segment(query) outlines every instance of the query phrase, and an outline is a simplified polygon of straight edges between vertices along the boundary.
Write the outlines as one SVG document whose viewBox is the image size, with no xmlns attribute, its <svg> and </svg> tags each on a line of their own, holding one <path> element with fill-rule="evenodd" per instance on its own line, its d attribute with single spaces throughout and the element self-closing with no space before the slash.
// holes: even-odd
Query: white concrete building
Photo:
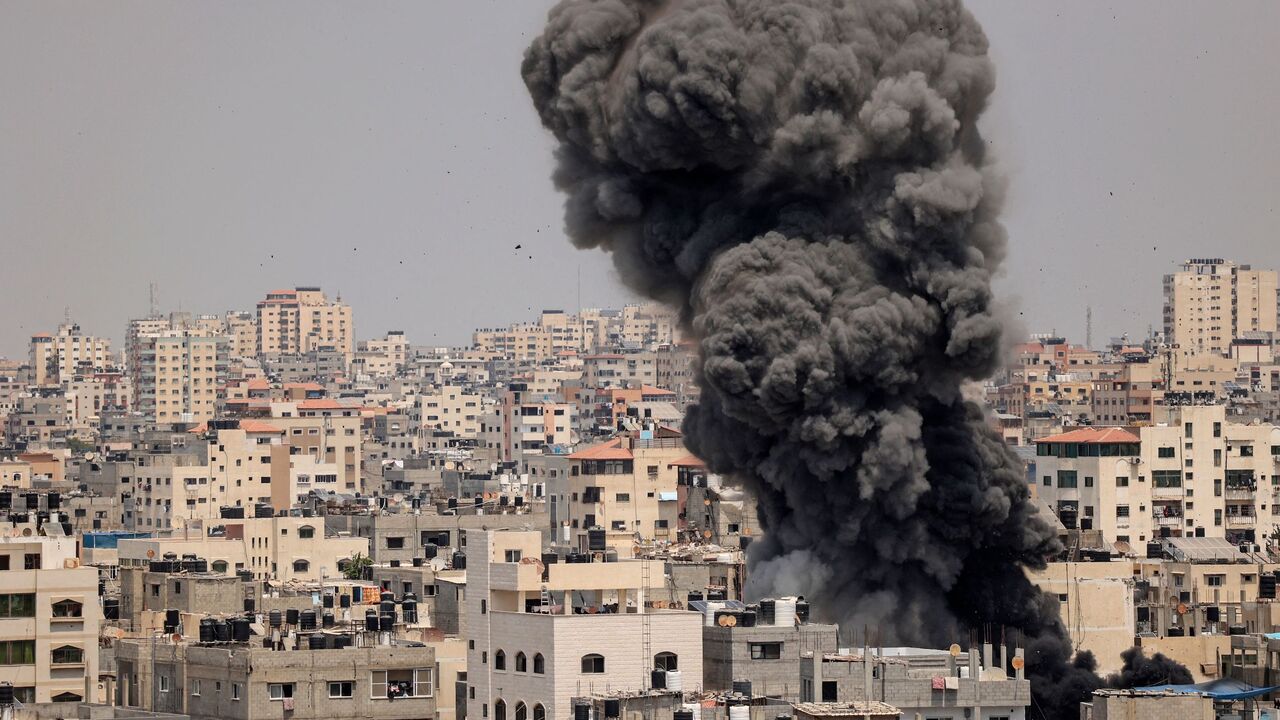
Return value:
<svg viewBox="0 0 1280 720">
<path fill-rule="evenodd" d="M 658 610 L 645 607 L 646 587 L 660 587 L 664 582 L 661 562 L 635 561 L 540 564 L 540 532 L 488 531 L 467 531 L 467 585 L 464 604 L 463 635 L 468 643 L 468 718 L 495 720 L 571 720 L 571 699 L 607 690 L 639 690 L 647 688 L 660 655 L 663 667 L 676 666 L 691 690 L 702 676 L 702 614 L 680 610 Z"/>
</svg>

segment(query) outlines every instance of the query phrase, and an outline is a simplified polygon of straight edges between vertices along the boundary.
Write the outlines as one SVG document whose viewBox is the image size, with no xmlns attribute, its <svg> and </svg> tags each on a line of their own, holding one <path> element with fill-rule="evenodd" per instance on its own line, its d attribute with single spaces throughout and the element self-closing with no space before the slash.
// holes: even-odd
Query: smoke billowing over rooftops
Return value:
<svg viewBox="0 0 1280 720">
<path fill-rule="evenodd" d="M 803 594 L 834 621 L 882 628 L 888 642 L 946 646 L 979 625 L 998 624 L 1022 630 L 1040 712 L 1049 717 L 1074 717 L 1075 703 L 1100 683 L 1089 656 L 1074 659 L 1053 602 L 1030 584 L 1023 568 L 1043 566 L 1057 541 L 1032 508 L 1018 462 L 986 429 L 979 410 L 961 398 L 961 384 L 988 376 L 999 362 L 1001 326 L 993 310 L 990 281 L 1004 255 L 1006 236 L 997 219 L 1001 194 L 975 123 L 995 84 L 985 36 L 972 15 L 954 1 L 727 0 L 568 0 L 551 11 L 546 29 L 527 51 L 522 72 L 543 123 L 558 139 L 556 185 L 567 194 L 566 227 L 576 245 L 609 250 L 623 279 L 638 291 L 678 306 L 699 348 L 700 402 L 685 419 L 686 441 L 711 469 L 736 479 L 757 495 L 765 537 L 751 547 L 752 583 L 757 593 Z"/>
</svg>

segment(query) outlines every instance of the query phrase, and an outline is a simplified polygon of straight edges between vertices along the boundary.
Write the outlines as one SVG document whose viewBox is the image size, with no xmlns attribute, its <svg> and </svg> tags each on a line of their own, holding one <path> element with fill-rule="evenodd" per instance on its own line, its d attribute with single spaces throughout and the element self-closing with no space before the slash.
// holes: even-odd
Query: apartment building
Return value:
<svg viewBox="0 0 1280 720">
<path fill-rule="evenodd" d="M 40 536 L 34 522 L 0 522 L 0 666 L 5 666 L 0 677 L 13 684 L 16 699 L 26 703 L 98 701 L 98 639 L 102 615 L 98 600 L 98 569 L 78 567 L 75 537 Z"/>
<path fill-rule="evenodd" d="M 1107 542 L 1145 543 L 1158 537 L 1181 536 L 1221 537 L 1236 543 L 1258 543 L 1272 534 L 1280 518 L 1280 428 L 1270 425 L 1241 425 L 1228 422 L 1223 404 L 1161 408 L 1163 423 L 1139 428 L 1084 428 L 1037 440 L 1035 471 L 1038 496 L 1047 503 L 1067 528 L 1100 530 Z"/>
<path fill-rule="evenodd" d="M 121 539 L 116 546 L 120 567 L 147 567 L 152 558 L 160 558 L 171 552 L 176 557 L 191 555 L 208 561 L 210 569 L 215 572 L 250 571 L 257 580 L 319 580 L 338 576 L 337 562 L 358 553 L 369 555 L 369 544 L 367 539 L 326 534 L 323 518 L 288 515 L 266 517 L 226 517 L 206 521 L 186 532 L 165 537 Z"/>
<path fill-rule="evenodd" d="M 257 357 L 257 324 L 255 314 L 241 311 L 228 311 L 223 318 L 224 333 L 228 340 L 228 357 L 234 359 L 249 359 Z"/>
<path fill-rule="evenodd" d="M 526 383 L 512 382 L 500 396 L 496 416 L 490 416 L 491 423 L 481 422 L 480 433 L 485 434 L 487 424 L 497 437 L 501 461 L 519 463 L 525 455 L 542 454 L 548 446 L 570 446 L 574 441 L 575 432 L 574 421 L 576 410 L 574 405 L 560 401 L 559 397 L 529 393 Z"/>
<path fill-rule="evenodd" d="M 354 332 L 351 308 L 339 299 L 330 302 L 319 287 L 299 287 L 289 290 L 278 290 L 270 292 L 257 304 L 258 354 L 303 354 L 326 347 L 342 352 L 349 363 L 354 347 Z"/>
<path fill-rule="evenodd" d="M 285 437 L 292 455 L 311 455 L 317 463 L 335 466 L 339 475 L 338 486 L 332 490 L 343 492 L 361 489 L 362 440 L 360 408 L 327 399 L 316 399 L 297 402 L 270 403 L 270 424 L 285 430 Z"/>
<path fill-rule="evenodd" d="M 183 714 L 195 720 L 280 720 L 326 720 L 337 715 L 382 720 L 418 720 L 436 717 L 435 657 L 433 648 L 398 644 L 311 649 L 306 645 L 297 648 L 277 649 L 254 647 L 254 642 L 193 643 L 188 641 L 155 643 L 149 639 L 127 639 L 117 643 L 118 672 L 117 705 L 155 712 Z"/>
<path fill-rule="evenodd" d="M 480 419 L 484 405 L 484 396 L 457 385 L 446 385 L 426 391 L 414 398 L 414 417 L 420 432 L 425 435 L 434 431 L 448 431 L 459 437 L 476 438 L 480 430 Z"/>
<path fill-rule="evenodd" d="M 589 388 L 654 386 L 657 382 L 657 354 L 652 352 L 639 353 L 604 353 L 584 356 L 583 361 L 583 386 Z"/>
<path fill-rule="evenodd" d="M 1250 266 L 1219 258 L 1187 259 L 1178 271 L 1165 276 L 1163 285 L 1164 299 L 1164 328 L 1166 341 L 1177 348 L 1181 355 L 1210 354 L 1227 355 L 1234 340 L 1252 332 L 1277 333 L 1277 300 L 1278 276 L 1275 270 L 1255 270 Z"/>
<path fill-rule="evenodd" d="M 582 550 L 588 550 L 591 528 L 604 529 L 608 545 L 628 545 L 637 537 L 642 540 L 667 539 L 673 534 L 672 518 L 676 517 L 678 461 L 688 455 L 677 431 L 659 430 L 620 436 L 567 455 L 568 464 L 546 480 L 557 540 Z"/>
<path fill-rule="evenodd" d="M 1156 406 L 1164 398 L 1165 380 L 1160 364 L 1152 362 L 1134 362 L 1122 365 L 1118 371 L 1106 373 L 1094 382 L 1090 399 L 1092 407 L 1091 414 L 1092 421 L 1099 425 L 1124 425 L 1149 424 L 1153 419 Z"/>
<path fill-rule="evenodd" d="M 217 409 L 218 389 L 225 383 L 227 362 L 228 344 L 225 336 L 197 328 L 193 329 L 172 329 L 142 334 L 133 339 L 134 361 L 133 373 L 134 393 L 132 408 L 154 424 L 199 423 L 213 418 Z"/>
<path fill-rule="evenodd" d="M 78 324 L 67 323 L 60 325 L 56 334 L 36 334 L 31 337 L 29 352 L 29 363 L 32 375 L 31 380 L 34 385 L 56 385 L 79 376 L 105 371 L 114 365 L 108 340 L 83 334 Z"/>
<path fill-rule="evenodd" d="M 645 561 L 540 564 L 541 536 L 538 532 L 467 531 L 467 575 L 462 634 L 467 643 L 467 718 L 571 720 L 571 699 L 604 690 L 621 691 L 648 689 L 654 668 L 676 669 L 689 679 L 702 677 L 702 615 L 693 612 L 650 608 L 645 599 L 649 586 L 662 587 L 662 564 L 650 568 Z M 695 689 L 691 680 L 685 689 Z"/>
<path fill-rule="evenodd" d="M 382 338 L 360 342 L 352 363 L 352 374 L 374 377 L 385 377 L 394 375 L 407 365 L 409 352 L 409 344 L 402 330 L 391 330 Z"/>
</svg>

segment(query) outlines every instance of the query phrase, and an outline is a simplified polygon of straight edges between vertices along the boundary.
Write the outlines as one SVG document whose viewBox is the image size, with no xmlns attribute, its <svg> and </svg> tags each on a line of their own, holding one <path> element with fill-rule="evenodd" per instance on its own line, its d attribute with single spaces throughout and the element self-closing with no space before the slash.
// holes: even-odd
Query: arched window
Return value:
<svg viewBox="0 0 1280 720">
<path fill-rule="evenodd" d="M 298 559 L 293 562 L 293 570 L 298 573 L 307 572 L 309 569 L 309 561 L 302 559 Z"/>
<path fill-rule="evenodd" d="M 661 652 L 654 656 L 654 669 L 666 671 L 674 671 L 678 670 L 678 657 L 675 653 L 669 652 Z"/>
<path fill-rule="evenodd" d="M 527 659 L 525 654 L 522 651 L 517 653 L 515 660 L 515 672 L 527 672 Z"/>
<path fill-rule="evenodd" d="M 68 702 L 80 702 L 83 698 L 79 695 L 71 692 L 64 692 L 52 697 L 50 701 L 59 703 Z"/>
<path fill-rule="evenodd" d="M 506 659 L 505 652 L 500 649 L 495 652 L 494 659 L 494 670 L 505 670 L 505 661 Z"/>
<path fill-rule="evenodd" d="M 506 720 L 506 703 L 501 699 L 495 700 L 494 707 L 493 720 Z"/>
<path fill-rule="evenodd" d="M 546 714 L 545 707 L 541 704 L 536 704 L 533 709 L 533 720 L 546 720 Z"/>
<path fill-rule="evenodd" d="M 74 618 L 83 617 L 83 605 L 77 601 L 66 599 L 53 604 L 52 609 L 52 616 L 60 618 Z"/>
<path fill-rule="evenodd" d="M 586 654 L 581 659 L 581 672 L 584 674 L 603 674 L 605 671 L 605 659 L 602 655 L 596 654 Z"/>
<path fill-rule="evenodd" d="M 299 526 L 298 533 L 298 537 L 302 539 L 309 539 L 313 538 L 315 532 L 314 527 L 307 525 Z"/>
<path fill-rule="evenodd" d="M 528 713 L 526 704 L 522 701 L 515 705 L 514 720 L 528 720 Z"/>
<path fill-rule="evenodd" d="M 226 561 L 219 560 L 212 562 L 211 567 L 214 572 L 221 573 L 226 573 L 228 568 L 228 564 Z"/>
<path fill-rule="evenodd" d="M 51 651 L 51 660 L 52 664 L 79 664 L 84 662 L 84 651 L 80 648 L 68 645 L 64 645 L 56 648 Z"/>
<path fill-rule="evenodd" d="M 538 674 L 545 674 L 545 661 L 543 655 L 537 652 L 533 658 L 533 673 Z M 537 707 L 541 707 L 540 705 L 534 708 L 536 714 Z"/>
</svg>

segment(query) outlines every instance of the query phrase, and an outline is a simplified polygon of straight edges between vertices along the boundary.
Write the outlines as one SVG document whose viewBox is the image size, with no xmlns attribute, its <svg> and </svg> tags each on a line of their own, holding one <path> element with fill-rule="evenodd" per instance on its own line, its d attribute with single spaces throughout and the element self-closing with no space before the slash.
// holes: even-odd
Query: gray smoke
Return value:
<svg viewBox="0 0 1280 720">
<path fill-rule="evenodd" d="M 542 121 L 558 138 L 556 184 L 567 194 L 566 225 L 575 245 L 608 249 L 627 284 L 677 307 L 699 347 L 701 400 L 685 420 L 687 443 L 714 470 L 736 479 L 757 495 L 765 536 L 751 547 L 753 590 L 804 594 L 829 618 L 882 629 L 888 642 L 946 646 L 984 623 L 1017 627 L 1028 637 L 1029 667 L 1038 679 L 1041 715 L 1073 716 L 1072 698 L 1097 686 L 1088 657 L 1074 662 L 1053 602 L 1028 583 L 1023 568 L 1042 567 L 1057 541 L 1030 504 L 1018 462 L 987 430 L 979 410 L 960 396 L 962 383 L 990 375 L 1000 359 L 1001 342 L 989 282 L 1005 252 L 1005 231 L 995 219 L 1001 195 L 975 124 L 995 83 L 984 34 L 960 2 L 946 0 L 565 0 L 551 11 L 545 32 L 527 51 L 522 72 Z"/>
</svg>

